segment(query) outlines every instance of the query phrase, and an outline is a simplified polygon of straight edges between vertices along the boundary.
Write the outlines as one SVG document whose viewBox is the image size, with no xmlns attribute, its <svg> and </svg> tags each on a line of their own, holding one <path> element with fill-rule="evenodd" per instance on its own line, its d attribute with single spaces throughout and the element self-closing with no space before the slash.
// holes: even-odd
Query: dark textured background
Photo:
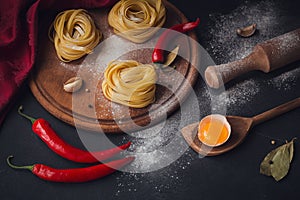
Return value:
<svg viewBox="0 0 300 200">
<path fill-rule="evenodd" d="M 29 164 L 38 162 L 63 168 L 68 167 L 74 167 L 74 164 L 54 154 L 32 133 L 29 122 L 21 118 L 17 113 L 17 108 L 21 103 L 26 109 L 27 113 L 45 118 L 49 121 L 66 141 L 76 146 L 83 148 L 75 129 L 52 116 L 35 100 L 26 83 L 23 85 L 15 105 L 0 128 L 0 200 L 19 199 L 108 199 L 202 199 L 208 200 L 213 199 L 296 199 L 300 197 L 299 185 L 300 181 L 300 164 L 299 141 L 295 140 L 295 156 L 288 175 L 281 182 L 276 182 L 271 178 L 259 174 L 259 165 L 264 156 L 271 150 L 285 141 L 299 136 L 300 109 L 297 109 L 254 128 L 243 144 L 236 149 L 221 156 L 206 158 L 199 158 L 197 154 L 190 149 L 177 161 L 165 168 L 146 174 L 129 174 L 118 172 L 99 180 L 81 184 L 64 184 L 47 182 L 39 179 L 27 171 L 15 171 L 8 167 L 5 160 L 7 156 L 13 154 L 16 158 L 12 161 L 17 164 Z M 212 37 L 206 26 L 212 24 L 209 14 L 215 13 L 226 14 L 245 3 L 245 1 L 226 1 L 220 0 L 198 1 L 196 6 L 194 1 L 173 0 L 169 1 L 176 6 L 191 20 L 200 17 L 202 22 L 197 30 L 199 41 L 217 63 L 232 59 L 226 56 L 226 52 L 213 52 L 208 48 Z M 300 95 L 300 78 L 295 76 L 290 90 L 285 91 L 270 89 L 268 85 L 260 84 L 260 92 L 243 107 L 239 109 L 233 109 L 230 114 L 239 114 L 245 116 L 251 116 L 290 100 Z M 283 15 L 276 23 L 283 33 L 300 26 L 299 1 L 278 0 L 274 1 Z M 242 77 L 243 80 L 254 79 L 258 81 L 272 78 L 300 66 L 299 62 L 269 74 L 264 74 L 260 72 L 254 72 Z M 116 135 L 108 135 L 112 140 L 117 142 L 122 140 L 124 136 Z M 228 90 L 241 80 L 237 80 L 227 85 Z M 203 81 L 200 77 L 196 87 L 203 87 Z M 276 140 L 276 145 L 270 145 L 271 138 Z M 222 58 L 213 57 L 218 54 L 223 54 Z M 257 16 L 258 21 L 263 16 Z M 207 103 L 204 98 L 202 104 Z M 254 3 L 260 1 L 250 1 Z"/>
</svg>

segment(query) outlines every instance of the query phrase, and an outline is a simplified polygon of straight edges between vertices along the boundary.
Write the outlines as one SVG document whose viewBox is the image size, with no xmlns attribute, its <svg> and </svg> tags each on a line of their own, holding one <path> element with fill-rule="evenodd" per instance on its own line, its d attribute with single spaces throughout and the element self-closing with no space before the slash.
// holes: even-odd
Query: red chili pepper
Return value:
<svg viewBox="0 0 300 200">
<path fill-rule="evenodd" d="M 100 164 L 88 167 L 82 168 L 60 169 L 53 168 L 43 164 L 37 164 L 26 166 L 16 166 L 10 163 L 10 159 L 14 156 L 10 156 L 6 159 L 9 166 L 15 169 L 27 169 L 40 178 L 44 180 L 56 182 L 75 183 L 85 182 L 95 180 L 110 174 L 121 168 L 134 160 L 134 157 L 128 157 L 121 159 L 109 162 L 105 164 Z"/>
<path fill-rule="evenodd" d="M 199 17 L 198 19 L 194 22 L 189 22 L 172 26 L 172 27 L 164 31 L 157 41 L 156 45 L 152 54 L 152 62 L 155 63 L 159 63 L 163 64 L 165 60 L 164 55 L 164 49 L 166 49 L 166 46 L 169 42 L 176 34 L 170 34 L 175 32 L 172 31 L 177 31 L 183 33 L 187 32 L 194 29 L 195 28 L 199 25 L 200 21 Z"/>
<path fill-rule="evenodd" d="M 49 148 L 59 155 L 67 159 L 75 162 L 84 163 L 93 163 L 105 160 L 115 155 L 128 148 L 132 144 L 129 142 L 120 146 L 105 150 L 95 152 L 91 152 L 74 147 L 62 140 L 55 132 L 50 125 L 46 120 L 41 118 L 37 119 L 31 117 L 21 112 L 23 106 L 20 106 L 18 110 L 19 114 L 28 119 L 32 122 L 32 128 L 33 132 L 39 136 L 42 141 L 44 141 Z"/>
</svg>

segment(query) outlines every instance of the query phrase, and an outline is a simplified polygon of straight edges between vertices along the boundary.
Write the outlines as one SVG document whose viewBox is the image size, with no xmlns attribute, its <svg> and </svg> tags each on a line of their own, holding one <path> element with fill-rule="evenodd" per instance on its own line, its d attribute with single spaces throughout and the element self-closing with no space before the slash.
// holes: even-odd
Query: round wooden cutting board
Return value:
<svg viewBox="0 0 300 200">
<path fill-rule="evenodd" d="M 103 34 L 103 39 L 93 53 L 78 60 L 67 63 L 61 62 L 57 57 L 53 43 L 48 39 L 48 30 L 50 25 L 55 18 L 55 14 L 45 14 L 45 17 L 41 17 L 39 29 L 39 40 L 36 64 L 31 76 L 30 87 L 34 95 L 41 105 L 52 114 L 59 119 L 78 128 L 91 131 L 110 133 L 119 133 L 127 131 L 134 131 L 144 129 L 161 121 L 178 109 L 180 105 L 188 96 L 198 77 L 198 70 L 190 63 L 197 63 L 198 53 L 197 48 L 194 43 L 187 39 L 173 40 L 173 47 L 180 45 L 180 50 L 184 50 L 184 57 L 178 56 L 173 64 L 176 68 L 175 72 L 164 72 L 157 68 L 158 82 L 156 92 L 156 102 L 145 108 L 139 109 L 129 108 L 112 102 L 106 99 L 103 95 L 101 87 L 104 72 L 107 65 L 111 58 L 118 59 L 133 59 L 143 63 L 151 63 L 151 56 L 153 47 L 159 36 L 159 34 L 154 35 L 152 39 L 143 44 L 135 44 L 115 34 L 107 22 L 107 18 L 110 8 L 97 9 L 88 10 L 96 24 Z M 167 12 L 167 20 L 164 27 L 167 28 L 173 25 L 188 21 L 184 15 L 173 5 L 165 1 Z M 63 90 L 63 83 L 74 76 L 80 76 L 84 81 L 83 87 L 77 92 L 73 93 L 68 93 Z M 193 31 L 187 34 L 192 40 L 197 40 L 196 35 Z"/>
</svg>

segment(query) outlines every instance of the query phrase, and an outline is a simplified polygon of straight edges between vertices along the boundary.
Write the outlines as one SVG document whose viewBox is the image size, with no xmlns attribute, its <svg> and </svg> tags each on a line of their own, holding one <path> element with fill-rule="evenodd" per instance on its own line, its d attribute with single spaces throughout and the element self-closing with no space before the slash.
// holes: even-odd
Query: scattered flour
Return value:
<svg viewBox="0 0 300 200">
<path fill-rule="evenodd" d="M 240 6 L 228 14 L 214 13 L 209 16 L 209 22 L 207 28 L 200 33 L 200 37 L 203 38 L 203 45 L 218 65 L 240 59 L 248 55 L 257 43 L 267 40 L 284 33 L 277 23 L 281 15 L 279 7 L 273 0 L 264 0 L 254 3 L 250 1 L 246 1 Z M 218 94 L 214 94 L 202 81 L 198 81 L 195 91 L 201 112 L 199 115 L 209 114 L 211 112 L 217 112 L 224 109 L 232 114 L 236 114 L 237 110 L 241 111 L 248 103 L 253 101 L 257 96 L 270 88 L 283 92 L 288 92 L 294 84 L 295 85 L 300 74 L 300 67 L 275 76 L 265 76 L 248 78 L 238 83 L 231 86 L 224 91 Z M 150 173 L 121 173 L 117 179 L 116 196 L 122 197 L 122 193 L 133 192 L 138 192 L 138 188 L 144 191 L 153 191 L 157 193 L 175 190 L 186 184 L 181 184 L 181 179 L 184 174 L 184 170 L 188 169 L 195 158 L 192 150 L 185 151 L 182 147 L 182 156 L 167 167 Z M 146 171 L 149 171 L 169 158 L 170 154 L 166 154 L 162 149 L 171 142 L 178 136 L 180 128 L 179 122 L 181 113 L 178 112 L 169 118 L 163 128 L 156 134 L 151 133 L 148 137 L 139 133 L 131 135 L 134 139 L 130 151 L 136 155 L 136 159 L 132 165 L 136 169 L 140 168 Z M 242 27 L 252 24 L 257 22 L 258 30 L 251 38 L 241 38 L 236 35 L 236 29 Z M 181 140 L 183 146 L 185 141 Z"/>
<path fill-rule="evenodd" d="M 252 79 L 249 79 L 237 84 L 233 87 L 229 88 L 220 94 L 216 95 L 214 95 L 208 92 L 208 89 L 206 92 L 207 96 L 210 95 L 212 112 L 219 112 L 223 110 L 224 108 L 228 112 L 234 112 L 236 108 L 237 109 L 240 109 L 242 105 L 245 105 L 252 100 L 260 92 L 259 83 Z"/>
<path fill-rule="evenodd" d="M 278 90 L 284 91 L 291 90 L 297 83 L 298 78 L 299 80 L 300 74 L 300 69 L 299 67 L 294 69 L 283 73 L 277 76 L 272 79 L 267 81 L 267 84 L 271 85 L 273 87 Z"/>
<path fill-rule="evenodd" d="M 208 16 L 210 20 L 205 31 L 202 32 L 203 44 L 204 47 L 212 57 L 217 64 L 223 64 L 241 59 L 249 55 L 256 44 L 270 39 L 286 33 L 277 22 L 279 21 L 282 16 L 282 12 L 278 1 L 266 0 L 257 2 L 245 1 L 243 4 L 228 14 L 217 13 L 213 13 Z M 287 92 L 295 85 L 300 74 L 300 69 L 296 67 L 296 69 L 284 72 L 279 75 L 274 77 L 271 73 L 262 77 L 254 77 L 232 85 L 223 92 L 217 95 L 213 95 L 209 89 L 205 88 L 204 92 L 212 101 L 211 106 L 213 112 L 224 111 L 224 107 L 229 111 L 239 110 L 249 102 L 253 101 L 258 94 L 264 93 L 268 86 L 280 92 Z M 247 26 L 256 22 L 258 29 L 254 35 L 248 38 L 237 37 L 236 30 L 238 28 Z M 293 43 L 283 41 L 280 45 L 281 51 L 287 47 L 293 45 Z M 299 36 L 293 36 L 292 34 L 293 40 L 300 40 Z"/>
<path fill-rule="evenodd" d="M 217 64 L 221 64 L 240 59 L 248 55 L 256 44 L 267 40 L 279 35 L 283 34 L 282 30 L 276 22 L 280 19 L 280 11 L 275 2 L 268 0 L 257 2 L 256 4 L 249 1 L 245 1 L 244 4 L 234 10 L 230 14 L 223 15 L 220 13 L 214 13 L 209 15 L 211 22 L 208 26 L 208 32 L 203 34 L 209 34 L 210 38 L 205 42 L 204 40 L 204 45 Z M 257 31 L 252 37 L 246 38 L 238 37 L 235 30 L 238 28 L 247 26 L 254 23 L 257 23 Z"/>
</svg>

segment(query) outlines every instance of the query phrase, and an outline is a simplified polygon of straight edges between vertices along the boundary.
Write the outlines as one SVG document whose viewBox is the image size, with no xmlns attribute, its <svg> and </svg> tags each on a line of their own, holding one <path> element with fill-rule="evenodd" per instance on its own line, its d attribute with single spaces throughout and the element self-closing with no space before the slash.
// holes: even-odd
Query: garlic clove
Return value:
<svg viewBox="0 0 300 200">
<path fill-rule="evenodd" d="M 79 90 L 82 86 L 83 82 L 82 78 L 78 77 L 73 77 L 71 78 L 64 83 L 63 86 L 64 91 L 68 92 L 72 93 L 70 92 L 75 92 Z"/>
<path fill-rule="evenodd" d="M 239 27 L 236 31 L 239 36 L 244 37 L 249 37 L 253 35 L 255 33 L 257 26 L 256 24 L 252 24 L 252 25 L 246 27 L 240 28 Z"/>
</svg>

